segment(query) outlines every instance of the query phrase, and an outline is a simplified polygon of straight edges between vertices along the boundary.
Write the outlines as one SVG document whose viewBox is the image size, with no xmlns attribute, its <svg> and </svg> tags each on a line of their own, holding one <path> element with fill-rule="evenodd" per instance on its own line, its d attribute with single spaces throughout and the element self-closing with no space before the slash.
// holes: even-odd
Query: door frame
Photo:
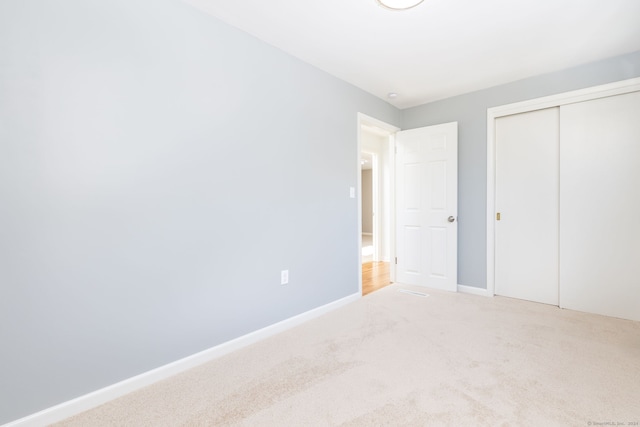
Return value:
<svg viewBox="0 0 640 427">
<path fill-rule="evenodd" d="M 394 135 L 400 128 L 365 114 L 357 112 L 357 154 L 356 158 L 357 192 L 357 234 L 358 260 L 358 273 L 359 293 L 362 294 L 362 240 L 361 236 L 362 230 L 362 181 L 360 157 L 362 150 L 362 126 L 370 126 L 377 127 L 389 133 L 389 141 L 386 148 L 390 155 L 390 199 L 393 208 L 395 205 L 395 140 Z M 390 227 L 389 231 L 390 235 L 389 249 L 391 260 L 395 258 L 395 216 L 394 209 L 391 209 L 389 221 Z M 392 261 L 390 264 L 390 276 L 391 282 L 395 282 L 395 265 Z"/>
<path fill-rule="evenodd" d="M 500 117 L 554 107 L 632 92 L 640 90 L 640 77 L 620 81 L 534 99 L 490 108 L 487 111 L 487 184 L 486 225 L 487 233 L 486 237 L 487 247 L 486 251 L 487 273 L 487 293 L 490 297 L 495 295 L 495 217 L 496 212 L 495 203 L 496 166 L 495 157 L 495 120 Z"/>
</svg>

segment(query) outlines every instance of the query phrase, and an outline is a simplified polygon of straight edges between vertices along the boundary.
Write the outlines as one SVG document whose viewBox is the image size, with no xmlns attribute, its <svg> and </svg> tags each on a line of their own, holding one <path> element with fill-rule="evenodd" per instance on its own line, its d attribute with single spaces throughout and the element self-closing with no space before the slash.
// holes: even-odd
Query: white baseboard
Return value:
<svg viewBox="0 0 640 427">
<path fill-rule="evenodd" d="M 478 288 L 470 286 L 462 285 L 457 285 L 457 288 L 458 292 L 462 293 L 466 293 L 476 295 L 489 297 L 490 295 L 487 289 L 482 288 Z"/>
<path fill-rule="evenodd" d="M 157 382 L 255 343 L 299 325 L 362 298 L 360 292 L 351 295 L 253 332 L 195 354 L 98 390 L 6 424 L 2 427 L 38 427 L 55 423 Z"/>
</svg>

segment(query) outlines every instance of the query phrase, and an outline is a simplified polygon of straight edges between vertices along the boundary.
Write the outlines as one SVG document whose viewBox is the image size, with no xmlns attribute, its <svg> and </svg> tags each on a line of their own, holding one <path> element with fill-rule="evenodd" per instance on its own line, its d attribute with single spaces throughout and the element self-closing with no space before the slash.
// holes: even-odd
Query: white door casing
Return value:
<svg viewBox="0 0 640 427">
<path fill-rule="evenodd" d="M 396 281 L 400 283 L 418 285 L 450 291 L 457 291 L 457 122 L 397 132 L 395 140 L 397 149 L 396 162 Z"/>
<path fill-rule="evenodd" d="M 558 223 L 559 207 L 558 203 L 559 177 L 559 109 L 556 107 L 497 118 L 495 122 L 496 152 L 496 182 L 495 251 L 496 255 L 495 272 L 495 294 L 553 305 L 558 305 Z"/>
<path fill-rule="evenodd" d="M 365 128 L 376 128 L 386 133 L 387 137 L 386 141 L 380 148 L 379 154 L 387 159 L 384 165 L 386 175 L 389 182 L 385 182 L 384 193 L 385 217 L 384 221 L 385 225 L 385 239 L 387 248 L 385 253 L 391 254 L 395 254 L 395 228 L 391 225 L 395 223 L 395 211 L 392 207 L 394 196 L 392 193 L 395 188 L 394 177 L 395 179 L 395 164 L 393 160 L 394 153 L 395 135 L 399 128 L 387 123 L 362 113 L 357 113 L 357 154 L 361 153 L 365 145 L 364 140 Z M 353 237 L 357 239 L 358 257 L 357 269 L 359 288 L 359 293 L 362 294 L 362 267 L 361 269 L 362 237 L 361 231 L 362 225 L 362 208 L 361 197 L 357 197 L 358 210 L 357 227 L 357 233 Z M 357 163 L 353 166 L 357 172 L 357 184 L 358 194 L 361 194 L 362 189 L 361 176 L 361 166 L 360 157 L 358 154 Z M 390 280 L 395 283 L 395 264 L 391 263 L 390 268 Z"/>
</svg>

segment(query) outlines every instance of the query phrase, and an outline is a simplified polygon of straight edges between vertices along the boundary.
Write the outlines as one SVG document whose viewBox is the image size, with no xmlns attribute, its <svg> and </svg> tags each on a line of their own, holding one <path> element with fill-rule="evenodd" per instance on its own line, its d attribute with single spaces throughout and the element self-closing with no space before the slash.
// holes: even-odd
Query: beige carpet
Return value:
<svg viewBox="0 0 640 427">
<path fill-rule="evenodd" d="M 640 323 L 558 309 L 551 306 L 498 297 L 490 298 L 412 288 L 430 294 L 426 298 L 399 292 L 399 285 L 391 285 L 350 305 L 284 333 L 59 423 L 63 426 L 205 426 L 228 425 L 257 426 L 555 426 L 586 426 L 601 423 L 628 423 L 640 421 Z"/>
</svg>

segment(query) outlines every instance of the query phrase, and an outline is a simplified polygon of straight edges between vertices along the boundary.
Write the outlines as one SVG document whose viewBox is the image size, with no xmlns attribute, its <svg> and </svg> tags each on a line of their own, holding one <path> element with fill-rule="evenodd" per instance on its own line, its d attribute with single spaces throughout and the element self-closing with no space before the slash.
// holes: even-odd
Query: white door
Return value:
<svg viewBox="0 0 640 427">
<path fill-rule="evenodd" d="M 396 133 L 397 154 L 396 159 L 396 252 L 397 258 L 396 281 L 400 283 L 419 285 L 451 291 L 457 291 L 457 122 L 403 131 Z"/>
<path fill-rule="evenodd" d="M 560 299 L 561 307 L 640 321 L 640 91 L 626 94 L 562 106 L 561 146 L 560 273 L 561 282 Z"/>
<path fill-rule="evenodd" d="M 496 166 L 495 233 L 495 294 L 549 304 L 558 305 L 558 286 L 559 144 L 559 118 L 558 107 L 524 113 L 495 119 Z"/>
</svg>

